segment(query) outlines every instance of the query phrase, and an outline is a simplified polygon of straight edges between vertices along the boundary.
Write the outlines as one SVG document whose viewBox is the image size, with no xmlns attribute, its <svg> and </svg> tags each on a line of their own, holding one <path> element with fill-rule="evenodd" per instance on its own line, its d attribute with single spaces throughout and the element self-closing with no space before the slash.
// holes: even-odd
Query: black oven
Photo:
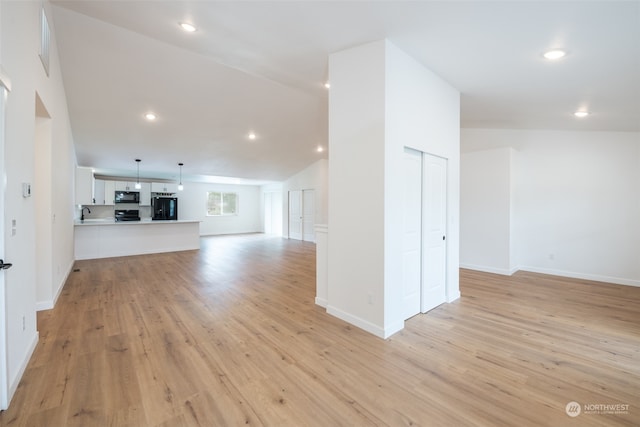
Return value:
<svg viewBox="0 0 640 427">
<path fill-rule="evenodd" d="M 140 221 L 139 210 L 115 210 L 115 220 L 116 222 L 127 221 Z"/>
<path fill-rule="evenodd" d="M 115 203 L 139 203 L 139 192 L 121 191 L 116 191 L 115 194 Z"/>
</svg>

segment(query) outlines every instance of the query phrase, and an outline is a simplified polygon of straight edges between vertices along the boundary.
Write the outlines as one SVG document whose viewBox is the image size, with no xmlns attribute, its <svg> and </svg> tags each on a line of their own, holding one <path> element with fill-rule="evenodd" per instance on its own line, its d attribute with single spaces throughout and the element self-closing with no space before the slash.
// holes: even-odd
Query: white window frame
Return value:
<svg viewBox="0 0 640 427">
<path fill-rule="evenodd" d="M 41 9 L 40 18 L 41 30 L 40 35 L 41 35 L 39 56 L 45 71 L 47 78 L 49 76 L 50 56 L 50 38 L 51 40 L 50 28 L 48 18 L 43 4 Z"/>
<path fill-rule="evenodd" d="M 221 191 L 206 191 L 206 206 L 205 208 L 207 217 L 216 217 L 233 216 L 237 216 L 239 213 L 239 196 L 237 192 Z M 209 214 L 209 194 L 220 194 L 221 206 L 221 214 Z M 235 196 L 235 213 L 224 213 L 224 205 L 222 202 L 224 199 L 224 195 L 228 195 L 230 194 Z"/>
</svg>

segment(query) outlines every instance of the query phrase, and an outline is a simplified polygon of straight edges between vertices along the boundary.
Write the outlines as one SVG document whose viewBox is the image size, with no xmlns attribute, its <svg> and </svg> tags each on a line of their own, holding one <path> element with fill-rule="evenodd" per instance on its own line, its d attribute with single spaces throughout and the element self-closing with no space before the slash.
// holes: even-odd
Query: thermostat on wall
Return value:
<svg viewBox="0 0 640 427">
<path fill-rule="evenodd" d="M 30 197 L 31 195 L 31 187 L 30 183 L 22 183 L 23 197 L 26 198 Z"/>
</svg>

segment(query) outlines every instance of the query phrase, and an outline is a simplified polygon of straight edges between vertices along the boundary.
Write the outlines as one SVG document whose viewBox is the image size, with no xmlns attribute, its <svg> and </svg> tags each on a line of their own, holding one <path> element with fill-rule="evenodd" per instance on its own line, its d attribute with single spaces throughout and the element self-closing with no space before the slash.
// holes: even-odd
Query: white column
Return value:
<svg viewBox="0 0 640 427">
<path fill-rule="evenodd" d="M 402 155 L 405 146 L 448 159 L 448 194 L 447 301 L 458 297 L 459 205 L 459 92 L 385 39 L 332 54 L 329 59 L 329 76 L 331 84 L 329 99 L 329 169 L 328 226 L 332 229 L 328 245 L 328 277 L 327 312 L 385 339 L 402 328 L 402 261 L 402 200 Z"/>
</svg>

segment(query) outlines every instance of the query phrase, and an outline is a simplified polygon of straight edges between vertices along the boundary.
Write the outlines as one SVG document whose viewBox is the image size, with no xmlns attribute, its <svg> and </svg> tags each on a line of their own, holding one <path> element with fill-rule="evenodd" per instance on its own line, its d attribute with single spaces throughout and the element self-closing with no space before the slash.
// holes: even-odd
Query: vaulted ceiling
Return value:
<svg viewBox="0 0 640 427">
<path fill-rule="evenodd" d="M 135 169 L 134 158 L 141 158 L 141 176 L 172 178 L 178 173 L 177 163 L 183 161 L 185 177 L 222 176 L 258 180 L 284 180 L 327 154 L 328 59 L 332 52 L 386 38 L 461 91 L 461 127 L 628 131 L 640 131 L 640 2 L 523 2 L 319 1 L 53 1 L 53 20 L 79 165 L 95 167 L 102 174 L 128 174 Z M 564 48 L 569 54 L 560 61 L 545 60 L 541 54 L 551 48 Z M 189 34 L 179 27 L 178 22 L 192 22 L 198 30 Z M 587 109 L 593 114 L 580 120 L 572 115 L 577 110 Z M 143 116 L 152 110 L 158 118 L 150 123 Z"/>
</svg>

